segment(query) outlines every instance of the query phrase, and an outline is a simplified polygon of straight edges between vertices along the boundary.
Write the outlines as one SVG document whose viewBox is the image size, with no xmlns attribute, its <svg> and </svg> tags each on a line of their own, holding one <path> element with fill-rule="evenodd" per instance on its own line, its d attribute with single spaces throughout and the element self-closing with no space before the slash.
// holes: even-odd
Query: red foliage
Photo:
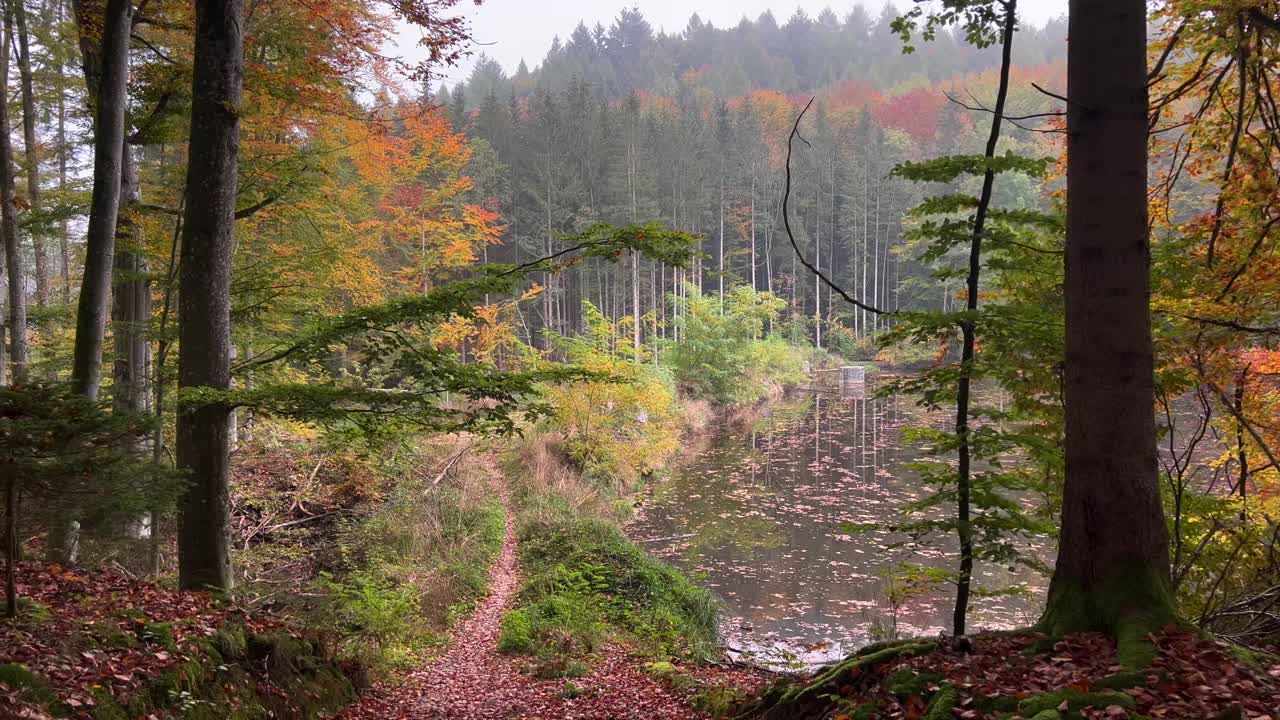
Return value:
<svg viewBox="0 0 1280 720">
<path fill-rule="evenodd" d="M 214 603 L 209 594 L 171 590 L 115 572 L 67 569 L 55 564 L 27 562 L 19 564 L 19 594 L 47 608 L 49 619 L 0 621 L 0 664 L 21 663 L 46 680 L 60 702 L 76 710 L 75 718 L 88 718 L 95 703 L 90 688 L 103 687 L 123 703 L 149 680 L 167 668 L 187 660 L 195 638 L 212 636 L 224 623 L 239 623 L 258 633 L 282 627 L 281 619 L 258 610 L 251 615 L 242 608 Z M 106 633 L 135 638 L 146 624 L 173 621 L 171 628 L 176 650 L 143 641 L 131 647 L 103 647 Z M 17 693 L 0 682 L 0 717 L 44 717 L 41 710 L 18 702 Z M 100 642 L 85 642 L 94 637 Z"/>
<path fill-rule="evenodd" d="M 944 641 L 935 652 L 898 663 L 888 663 L 850 681 L 849 694 L 856 702 L 874 702 L 885 711 L 885 717 L 920 717 L 921 698 L 897 698 L 885 689 L 883 680 L 900 667 L 939 673 L 961 693 L 954 715 L 967 720 L 991 720 L 999 715 L 974 709 L 976 698 L 1010 697 L 1023 698 L 1063 689 L 1090 692 L 1103 679 L 1121 672 L 1113 641 L 1100 634 L 1073 635 L 1056 644 L 1049 653 L 1029 652 L 1043 637 L 1030 633 L 1000 636 L 979 636 L 963 643 Z M 1146 683 L 1121 691 L 1135 699 L 1137 712 L 1143 716 L 1173 720 L 1217 717 L 1238 704 L 1243 718 L 1251 720 L 1275 720 L 1280 704 L 1280 665 L 1267 672 L 1255 672 L 1241 665 L 1218 643 L 1188 631 L 1169 629 L 1151 638 L 1157 649 L 1156 658 L 1145 674 Z M 1115 717 L 1113 709 L 1085 708 L 1084 717 L 1101 719 Z"/>
<path fill-rule="evenodd" d="M 917 146 L 926 146 L 936 135 L 939 116 L 943 107 L 948 101 L 937 87 L 922 87 L 888 98 L 882 103 L 873 107 L 872 112 L 878 123 L 883 126 L 899 129 L 908 133 Z"/>
</svg>

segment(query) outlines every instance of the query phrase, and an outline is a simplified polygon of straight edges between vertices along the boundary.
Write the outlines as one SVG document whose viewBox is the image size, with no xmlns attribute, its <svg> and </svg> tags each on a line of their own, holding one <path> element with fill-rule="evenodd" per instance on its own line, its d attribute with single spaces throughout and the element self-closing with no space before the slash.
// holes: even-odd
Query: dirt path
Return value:
<svg viewBox="0 0 1280 720">
<path fill-rule="evenodd" d="M 338 717 L 344 720 L 412 718 L 416 720 L 688 720 L 707 717 L 690 709 L 683 698 L 641 672 L 640 664 L 618 647 L 607 648 L 588 676 L 572 680 L 582 694 L 573 698 L 561 698 L 565 680 L 537 680 L 520 671 L 517 660 L 499 653 L 496 646 L 502 615 L 511 604 L 519 586 L 516 533 L 509 489 L 492 458 L 481 458 L 494 471 L 495 489 L 505 508 L 505 536 L 501 552 L 490 572 L 490 594 L 456 633 L 449 651 L 426 667 L 408 674 L 397 686 L 376 686 Z"/>
</svg>

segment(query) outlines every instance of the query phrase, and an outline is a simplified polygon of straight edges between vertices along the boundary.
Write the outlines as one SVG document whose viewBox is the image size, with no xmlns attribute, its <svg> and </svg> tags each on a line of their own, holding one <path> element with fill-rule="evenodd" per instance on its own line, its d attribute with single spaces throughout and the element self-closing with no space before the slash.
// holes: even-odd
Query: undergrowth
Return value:
<svg viewBox="0 0 1280 720">
<path fill-rule="evenodd" d="M 254 534 L 241 558 L 247 595 L 282 598 L 289 612 L 322 629 L 338 656 L 382 673 L 416 665 L 445 644 L 449 628 L 472 609 L 487 590 L 488 570 L 500 551 L 504 533 L 503 507 L 494 496 L 485 471 L 463 454 L 471 452 L 463 439 L 430 441 L 401 438 L 377 448 L 354 447 L 338 438 L 296 436 L 285 426 L 265 427 L 238 469 L 240 508 L 248 520 L 271 528 Z M 291 525 L 276 529 L 290 514 L 299 515 Z"/>
<path fill-rule="evenodd" d="M 562 665 L 566 659 L 584 658 L 598 651 L 606 640 L 621 640 L 652 657 L 706 658 L 716 644 L 718 607 L 714 598 L 672 567 L 652 558 L 624 535 L 616 524 L 606 519 L 575 516 L 567 513 L 555 518 L 539 518 L 526 521 L 521 529 L 521 564 L 525 580 L 516 605 L 503 619 L 498 647 L 504 652 L 537 656 L 548 666 Z"/>
</svg>

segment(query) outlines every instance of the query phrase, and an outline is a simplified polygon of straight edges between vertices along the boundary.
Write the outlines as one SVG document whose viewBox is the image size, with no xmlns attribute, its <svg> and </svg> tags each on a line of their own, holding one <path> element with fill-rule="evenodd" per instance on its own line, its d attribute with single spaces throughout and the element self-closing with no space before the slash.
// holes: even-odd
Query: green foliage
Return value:
<svg viewBox="0 0 1280 720">
<path fill-rule="evenodd" d="M 916 162 L 905 162 L 898 165 L 892 171 L 893 175 L 918 183 L 950 183 L 964 176 L 981 177 L 990 172 L 995 174 L 1018 173 L 1033 177 L 1042 177 L 1055 159 L 1047 157 L 1029 158 L 1007 151 L 1002 155 L 997 155 L 989 158 L 981 154 L 963 155 L 953 155 Z M 976 200 L 971 203 L 958 194 L 941 198 L 927 199 L 920 207 L 919 212 L 928 214 L 957 212 L 965 207 L 977 207 Z"/>
<path fill-rule="evenodd" d="M 751 403 L 763 396 L 768 382 L 792 382 L 802 378 L 802 358 L 798 349 L 777 338 L 764 338 L 764 328 L 777 319 L 786 305 L 781 298 L 766 292 L 757 292 L 746 286 L 738 286 L 726 293 L 723 312 L 718 298 L 701 294 L 694 286 L 688 286 L 678 322 L 680 341 L 670 348 L 669 359 L 679 384 L 696 395 L 708 397 L 722 403 Z"/>
<path fill-rule="evenodd" d="M 377 671 L 416 664 L 427 651 L 443 643 L 449 626 L 472 609 L 487 590 L 489 569 L 499 552 L 505 535 L 504 512 L 500 502 L 478 487 L 483 469 L 469 469 L 447 479 L 426 476 L 420 466 L 434 462 L 408 442 L 378 459 L 364 459 L 365 468 L 388 480 L 385 492 L 378 492 L 365 513 L 339 521 L 331 536 L 337 554 L 324 563 L 328 569 L 313 581 L 311 590 L 321 600 L 302 610 L 333 635 L 342 657 L 355 659 Z"/>
<path fill-rule="evenodd" d="M 152 462 L 150 454 L 136 452 L 154 429 L 144 418 L 109 412 L 109 403 L 92 401 L 71 392 L 67 384 L 35 382 L 18 388 L 0 388 L 0 480 L 17 483 L 22 496 L 43 515 L 54 517 L 66 508 L 75 507 L 77 520 L 85 533 L 117 534 L 120 527 L 152 508 L 174 502 L 182 486 L 178 476 L 171 468 Z"/>
<path fill-rule="evenodd" d="M 538 384 L 591 376 L 573 367 L 556 365 L 529 372 L 502 370 L 491 363 L 465 361 L 455 352 L 429 341 L 431 332 L 446 322 L 481 321 L 477 310 L 489 295 L 503 296 L 518 292 L 535 273 L 553 273 L 592 257 L 613 261 L 630 252 L 676 267 L 682 267 L 691 259 L 696 237 L 655 224 L 615 227 L 597 223 L 583 232 L 562 238 L 570 247 L 549 257 L 521 265 L 488 264 L 478 269 L 478 277 L 450 281 L 420 294 L 407 295 L 321 320 L 288 343 L 252 359 L 240 369 L 259 373 L 255 386 L 240 389 L 184 388 L 179 396 L 180 411 L 208 404 L 244 407 L 299 420 L 333 426 L 346 425 L 376 437 L 384 437 L 389 429 L 441 432 L 463 431 L 502 434 L 515 432 L 521 420 L 533 420 L 551 413 L 551 408 L 538 400 Z M 335 372 L 330 361 L 335 347 L 356 348 L 362 363 L 359 373 Z M 316 379 L 306 382 L 271 378 L 267 371 L 284 361 L 309 371 Z M 467 401 L 462 403 L 445 402 L 453 396 Z"/>
<path fill-rule="evenodd" d="M 1075 715 L 1087 707 L 1102 709 L 1113 705 L 1132 710 L 1137 705 L 1132 697 L 1122 692 L 1107 690 L 1096 692 L 1083 692 L 1068 689 L 1055 691 L 1023 699 L 1018 705 L 1018 713 L 1028 717 L 1033 717 L 1045 711 L 1058 709 L 1065 705 L 1068 713 Z"/>
<path fill-rule="evenodd" d="M 504 614 L 500 624 L 500 632 L 497 647 L 500 652 L 511 654 L 531 654 L 535 649 L 533 634 L 533 621 L 528 611 L 524 609 L 513 609 Z"/>
<path fill-rule="evenodd" d="M 527 523 L 521 532 L 521 564 L 525 579 L 517 607 L 504 616 L 499 644 L 504 652 L 539 655 L 544 658 L 561 656 L 582 657 L 595 651 L 608 635 L 622 636 L 659 657 L 701 657 L 712 650 L 717 637 L 718 608 L 714 599 L 676 570 L 650 557 L 609 521 L 565 516 Z"/>
<path fill-rule="evenodd" d="M 411 631 L 411 624 L 420 607 L 415 586 L 398 584 L 388 579 L 365 572 L 355 572 L 338 581 L 329 573 L 322 573 L 316 584 L 318 590 L 326 594 L 330 602 L 328 616 L 343 629 L 343 634 L 350 639 L 372 642 L 379 650 L 384 650 L 393 643 L 406 637 Z"/>
<path fill-rule="evenodd" d="M 885 349 L 939 347 L 934 363 L 914 375 L 896 377 L 880 387 L 879 393 L 910 395 L 929 410 L 955 412 L 962 383 L 974 394 L 965 407 L 964 433 L 930 427 L 909 429 L 907 440 L 920 444 L 928 455 L 946 459 L 965 449 L 973 464 L 963 479 L 950 462 L 930 459 L 909 464 L 931 493 L 903 507 L 903 520 L 892 527 L 914 543 L 933 533 L 957 534 L 972 542 L 974 561 L 1005 565 L 1019 564 L 1045 571 L 1039 558 L 1024 551 L 1029 539 L 1054 533 L 1050 513 L 1061 476 L 1061 415 L 1057 373 L 1063 347 L 1060 290 L 1063 224 L 1060 216 L 1027 209 L 991 210 L 983 228 L 983 263 L 991 272 L 986 283 L 999 288 L 976 310 L 899 313 L 897 324 L 880 338 Z M 946 263 L 956 249 L 967 257 L 975 233 L 978 198 L 959 192 L 925 199 L 911 214 L 917 223 L 906 234 L 918 241 L 922 261 Z M 960 156 L 900 165 L 894 173 L 917 182 L 950 182 L 963 175 L 1012 173 L 1035 177 L 1043 176 L 1049 159 L 1026 159 L 1009 152 L 998 157 Z M 972 361 L 962 363 L 948 351 L 966 326 L 974 331 L 976 352 Z M 966 522 L 948 510 L 964 501 L 971 508 Z M 1039 494 L 1051 501 L 1030 507 L 1025 500 Z M 944 263 L 937 275 L 949 276 L 952 272 Z"/>
<path fill-rule="evenodd" d="M 891 29 L 900 36 L 903 46 L 903 52 L 909 54 L 916 50 L 911 44 L 913 33 L 920 32 L 925 41 L 934 41 L 939 28 L 947 28 L 958 23 L 964 31 L 966 41 L 975 47 L 984 48 L 996 44 L 1000 39 L 1004 4 L 998 0 L 943 0 L 940 7 L 936 6 L 923 7 L 919 5 L 913 6 L 903 15 L 896 18 L 891 25 Z M 919 29 L 919 22 L 924 17 L 924 29 Z"/>
<path fill-rule="evenodd" d="M 652 364 L 633 362 L 620 329 L 589 302 L 583 302 L 583 312 L 587 329 L 583 335 L 575 338 L 551 335 L 553 342 L 563 353 L 566 362 L 594 376 L 550 385 L 545 391 L 545 397 L 554 410 L 547 423 L 564 435 L 560 448 L 578 469 L 597 486 L 633 487 L 641 476 L 661 469 L 670 455 L 676 450 L 679 433 L 679 412 L 671 375 Z"/>
</svg>

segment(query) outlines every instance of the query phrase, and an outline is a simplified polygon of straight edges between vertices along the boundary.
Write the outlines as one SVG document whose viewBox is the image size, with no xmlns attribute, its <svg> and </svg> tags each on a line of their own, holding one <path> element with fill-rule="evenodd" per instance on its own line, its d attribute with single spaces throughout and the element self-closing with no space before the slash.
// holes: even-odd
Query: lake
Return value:
<svg viewBox="0 0 1280 720">
<path fill-rule="evenodd" d="M 828 662 L 870 642 L 894 635 L 936 635 L 949 629 L 955 587 L 943 582 L 894 606 L 890 603 L 889 578 L 903 561 L 950 570 L 956 565 L 953 537 L 937 537 L 911 549 L 890 547 L 902 539 L 883 528 L 857 532 L 849 524 L 890 523 L 900 519 L 899 510 L 928 492 L 908 463 L 929 458 L 919 448 L 903 440 L 903 427 L 927 425 L 945 427 L 948 417 L 924 412 L 910 398 L 876 398 L 870 379 L 864 391 L 804 394 L 770 406 L 754 423 L 717 430 L 703 451 L 689 452 L 668 478 L 659 481 L 627 531 L 650 552 L 691 573 L 723 599 L 726 611 L 723 632 L 731 653 L 774 666 L 804 666 Z M 969 618 L 970 630 L 1024 627 L 1037 619 L 1048 578 L 1022 567 L 1014 571 L 979 562 L 975 570 L 975 586 L 986 591 L 1022 584 L 1026 593 L 973 598 Z M 1025 548 L 1040 557 L 1051 560 L 1052 542 L 1047 538 Z"/>
</svg>

